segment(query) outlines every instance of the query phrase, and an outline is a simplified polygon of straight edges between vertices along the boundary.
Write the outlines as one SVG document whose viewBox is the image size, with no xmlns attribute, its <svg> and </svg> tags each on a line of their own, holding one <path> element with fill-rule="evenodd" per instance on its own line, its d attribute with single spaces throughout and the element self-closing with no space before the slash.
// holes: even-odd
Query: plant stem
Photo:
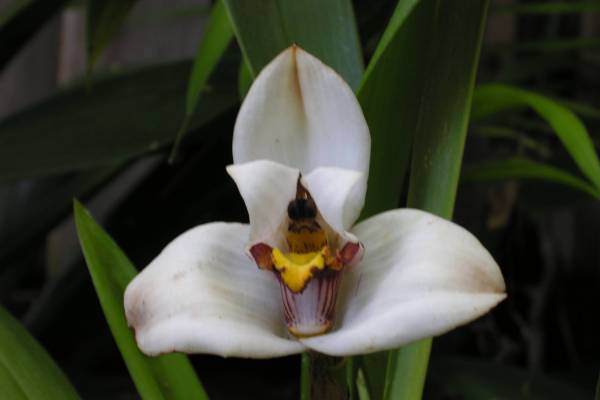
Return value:
<svg viewBox="0 0 600 400">
<path fill-rule="evenodd" d="M 301 377 L 302 390 L 301 399 L 306 400 L 312 399 L 313 400 L 323 399 L 332 400 L 344 400 L 348 398 L 348 391 L 345 365 L 347 359 L 340 357 L 334 357 L 315 352 L 309 351 L 302 355 L 302 379 Z M 310 391 L 306 393 L 309 385 Z"/>
</svg>

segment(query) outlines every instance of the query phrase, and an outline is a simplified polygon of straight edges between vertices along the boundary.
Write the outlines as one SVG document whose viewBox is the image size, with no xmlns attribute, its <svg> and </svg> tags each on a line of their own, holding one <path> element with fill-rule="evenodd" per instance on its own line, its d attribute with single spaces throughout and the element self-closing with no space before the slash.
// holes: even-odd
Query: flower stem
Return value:
<svg viewBox="0 0 600 400">
<path fill-rule="evenodd" d="M 345 366 L 346 362 L 346 358 L 328 356 L 317 352 L 310 351 L 302 355 L 301 396 L 301 400 L 315 400 L 319 399 L 344 400 L 348 398 L 348 391 Z"/>
</svg>

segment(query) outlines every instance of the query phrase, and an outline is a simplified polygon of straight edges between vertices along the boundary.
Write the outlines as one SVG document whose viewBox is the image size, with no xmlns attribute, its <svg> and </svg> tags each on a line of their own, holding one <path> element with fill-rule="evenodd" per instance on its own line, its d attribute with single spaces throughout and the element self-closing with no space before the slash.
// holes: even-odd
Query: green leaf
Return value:
<svg viewBox="0 0 600 400">
<path fill-rule="evenodd" d="M 353 12 L 351 0 L 332 0 L 326 1 L 312 0 L 298 1 L 276 0 L 246 1 L 224 0 L 228 12 L 238 41 L 253 77 L 281 51 L 295 43 L 317 57 L 335 70 L 356 90 L 363 72 L 362 54 Z"/>
<path fill-rule="evenodd" d="M 162 66 L 147 68 L 134 72 L 122 74 L 97 82 L 90 91 L 82 85 L 61 93 L 41 103 L 0 122 L 0 181 L 25 177 L 40 176 L 99 166 L 116 165 L 140 155 L 155 151 L 172 142 L 173 134 L 181 120 L 184 107 L 184 89 L 191 64 L 184 62 Z M 198 109 L 190 123 L 191 129 L 197 129 L 237 103 L 236 79 L 220 74 L 202 96 Z"/>
<path fill-rule="evenodd" d="M 422 7 L 420 17 L 421 37 L 414 37 L 427 53 L 424 64 L 419 66 L 424 69 L 427 77 L 421 95 L 415 98 L 418 103 L 418 122 L 414 136 L 413 154 L 409 184 L 408 205 L 429 211 L 451 220 L 458 183 L 472 97 L 484 28 L 488 1 L 482 0 L 456 3 L 439 0 L 423 0 L 418 7 Z M 386 378 L 385 399 L 421 399 L 431 347 L 431 339 L 425 339 L 391 352 Z"/>
<path fill-rule="evenodd" d="M 600 188 L 600 162 L 586 128 L 577 116 L 567 108 L 548 98 L 529 91 L 501 84 L 486 84 L 478 87 L 475 92 L 473 102 L 472 118 L 476 120 L 484 118 L 492 114 L 509 109 L 530 107 L 550 125 L 584 175 L 593 183 L 596 188 Z"/>
<path fill-rule="evenodd" d="M 70 1 L 68 0 L 13 0 L 0 15 L 0 52 L 0 72 L 12 58 L 44 25 L 48 21 Z"/>
<path fill-rule="evenodd" d="M 197 108 L 202 93 L 206 85 L 211 74 L 224 54 L 234 36 L 233 31 L 223 4 L 222 0 L 218 0 L 212 8 L 210 15 L 196 54 L 188 84 L 185 109 L 185 117 L 176 137 L 171 156 L 172 161 L 175 157 L 180 141 L 187 131 L 190 122 Z"/>
<path fill-rule="evenodd" d="M 459 398 L 463 400 L 479 400 L 483 399 L 506 400 L 549 400 L 582 399 L 590 398 L 591 393 L 587 393 L 576 387 L 539 375 L 533 375 L 528 371 L 508 366 L 468 360 L 442 360 L 432 365 L 431 378 L 441 390 L 444 398 Z"/>
<path fill-rule="evenodd" d="M 247 62 L 243 61 L 240 64 L 238 76 L 238 90 L 240 99 L 244 100 L 243 99 L 246 95 L 253 81 L 253 79 Z"/>
<path fill-rule="evenodd" d="M 365 375 L 362 369 L 359 369 L 357 374 L 357 378 L 356 382 L 358 397 L 359 400 L 370 400 L 371 398 L 367 385 Z"/>
<path fill-rule="evenodd" d="M 539 179 L 564 185 L 584 192 L 596 198 L 600 198 L 600 191 L 586 181 L 558 168 L 524 158 L 516 157 L 510 159 L 486 161 L 467 165 L 464 170 L 463 175 L 465 179 L 475 181 L 501 180 L 512 179 Z"/>
<path fill-rule="evenodd" d="M 78 395 L 63 373 L 44 349 L 27 331 L 27 330 L 4 309 L 0 305 L 0 385 L 2 397 L 7 399 L 42 400 L 58 400 L 79 399 Z"/>
<path fill-rule="evenodd" d="M 419 103 L 414 100 L 419 98 L 426 77 L 422 68 L 424 53 L 420 43 L 414 39 L 420 36 L 420 13 L 415 11 L 418 1 L 413 0 L 399 2 L 368 66 L 358 92 L 358 96 L 370 130 L 372 145 L 367 197 L 361 218 L 365 218 L 387 209 L 396 208 L 399 203 L 399 198 L 409 161 L 409 155 L 412 142 L 412 135 L 416 128 Z M 411 59 L 410 64 L 403 61 Z"/>
<path fill-rule="evenodd" d="M 123 308 L 123 297 L 126 287 L 136 274 L 136 269 L 114 241 L 110 238 L 81 204 L 74 200 L 74 215 L 80 242 L 98 297 L 111 331 L 141 397 L 145 399 L 206 399 L 207 396 L 196 376 L 192 366 L 184 354 L 171 354 L 154 357 L 148 357 L 141 353 L 136 344 L 133 332 L 128 327 Z"/>
<path fill-rule="evenodd" d="M 102 52 L 122 27 L 131 9 L 137 0 L 87 0 L 86 43 L 88 71 L 92 70 Z"/>
</svg>

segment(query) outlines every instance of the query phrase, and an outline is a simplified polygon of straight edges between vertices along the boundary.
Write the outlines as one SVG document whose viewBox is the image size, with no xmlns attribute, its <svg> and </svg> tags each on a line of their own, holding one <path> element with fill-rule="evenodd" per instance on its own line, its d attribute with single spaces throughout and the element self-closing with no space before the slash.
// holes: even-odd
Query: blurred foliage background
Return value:
<svg viewBox="0 0 600 400">
<path fill-rule="evenodd" d="M 0 309 L 0 373 L 17 367 L 16 342 L 28 331 L 61 368 L 48 380 L 70 393 L 68 380 L 83 399 L 137 399 L 136 389 L 107 324 L 78 243 L 71 211 L 74 196 L 84 202 L 138 268 L 147 264 L 173 237 L 193 226 L 214 220 L 237 221 L 248 219 L 244 206 L 224 167 L 231 162 L 231 135 L 236 112 L 257 65 L 245 64 L 222 4 L 201 0 L 124 0 L 120 1 L 0 0 L 0 303 L 16 320 Z M 588 399 L 594 396 L 600 364 L 600 326 L 597 322 L 600 293 L 600 168 L 596 154 L 600 138 L 600 1 L 490 1 L 455 209 L 453 219 L 474 233 L 494 255 L 506 278 L 509 298 L 489 315 L 434 341 L 424 399 Z M 298 398 L 300 357 L 255 361 L 198 355 L 189 358 L 210 398 L 291 399 Z M 366 66 L 399 2 L 395 0 L 354 0 L 352 4 Z M 408 184 L 399 184 L 392 190 L 402 194 L 399 206 L 406 203 Z M 345 75 L 352 87 L 358 87 L 362 70 Z M 405 107 L 401 101 L 390 98 L 385 107 Z M 172 143 L 182 139 L 175 152 Z M 32 339 L 23 346 L 37 346 Z"/>
</svg>

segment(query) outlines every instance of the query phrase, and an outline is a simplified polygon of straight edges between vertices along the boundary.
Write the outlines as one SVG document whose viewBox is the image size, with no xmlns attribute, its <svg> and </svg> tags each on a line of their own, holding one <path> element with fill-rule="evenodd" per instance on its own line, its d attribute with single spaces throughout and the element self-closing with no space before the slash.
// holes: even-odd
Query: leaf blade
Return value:
<svg viewBox="0 0 600 400">
<path fill-rule="evenodd" d="M 170 354 L 152 358 L 141 353 L 137 347 L 133 333 L 128 327 L 123 307 L 123 294 L 128 283 L 136 274 L 135 268 L 113 240 L 107 235 L 80 203 L 74 200 L 74 215 L 81 246 L 100 302 L 110 328 L 132 378 L 142 398 L 149 399 L 183 399 L 190 398 L 207 399 L 206 394 L 186 356 L 182 354 Z"/>
</svg>

